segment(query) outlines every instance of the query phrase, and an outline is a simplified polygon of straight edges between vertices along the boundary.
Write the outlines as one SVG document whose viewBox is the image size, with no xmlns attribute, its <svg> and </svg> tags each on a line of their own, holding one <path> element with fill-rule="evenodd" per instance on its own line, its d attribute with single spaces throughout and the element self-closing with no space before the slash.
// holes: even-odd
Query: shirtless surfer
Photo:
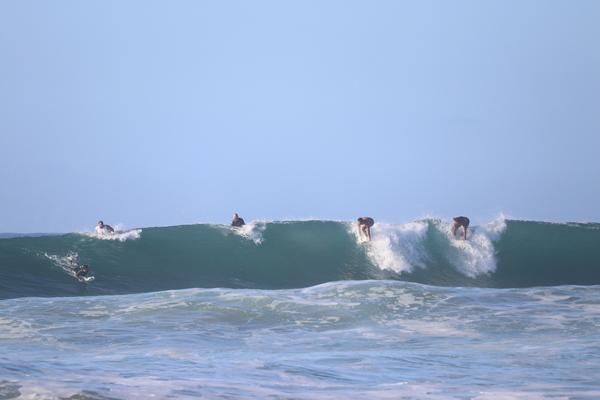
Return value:
<svg viewBox="0 0 600 400">
<path fill-rule="evenodd" d="M 466 240 L 467 238 L 467 232 L 470 221 L 467 217 L 461 216 L 453 218 L 454 222 L 453 226 L 452 227 L 452 232 L 453 236 L 456 236 L 457 229 L 460 227 L 464 228 L 463 229 L 463 239 Z"/>
<path fill-rule="evenodd" d="M 70 268 L 74 269 L 75 268 L 78 266 L 77 263 L 77 256 L 75 255 L 68 255 L 67 258 L 67 260 L 69 263 Z"/>
<path fill-rule="evenodd" d="M 359 217 L 357 220 L 359 230 L 359 234 L 362 239 L 363 235 L 369 240 L 367 241 L 371 241 L 371 234 L 370 229 L 374 224 L 374 220 L 370 217 Z"/>
<path fill-rule="evenodd" d="M 240 227 L 245 225 L 245 222 L 243 218 L 239 217 L 240 216 L 236 213 L 234 213 L 233 218 L 231 224 L 231 226 L 236 227 Z"/>
<path fill-rule="evenodd" d="M 99 234 L 114 233 L 114 229 L 109 225 L 104 224 L 102 220 L 99 220 L 96 226 L 96 232 Z"/>
</svg>

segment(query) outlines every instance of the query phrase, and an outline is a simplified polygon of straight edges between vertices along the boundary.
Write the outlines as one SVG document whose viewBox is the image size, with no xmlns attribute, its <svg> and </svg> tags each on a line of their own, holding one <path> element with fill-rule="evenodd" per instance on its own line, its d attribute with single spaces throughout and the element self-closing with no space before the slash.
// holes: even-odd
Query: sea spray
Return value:
<svg viewBox="0 0 600 400">
<path fill-rule="evenodd" d="M 506 223 L 502 217 L 497 220 L 482 226 L 469 228 L 468 233 L 468 240 L 461 240 L 451 235 L 451 224 L 437 221 L 434 226 L 447 237 L 447 241 L 456 251 L 448 251 L 448 258 L 458 271 L 467 276 L 473 278 L 483 274 L 489 274 L 495 271 L 497 266 L 496 253 L 494 242 L 499 240 L 506 227 Z"/>
<path fill-rule="evenodd" d="M 261 244 L 263 240 L 262 234 L 266 228 L 266 221 L 252 221 L 240 227 L 230 227 L 231 231 L 235 234 L 237 234 L 253 242 L 257 245 Z"/>
<path fill-rule="evenodd" d="M 417 221 L 404 224 L 393 224 L 377 223 L 371 228 L 372 238 L 371 242 L 363 242 L 367 253 L 372 262 L 380 268 L 400 273 L 405 272 L 411 272 L 415 266 L 424 268 L 427 257 L 424 240 L 426 236 L 429 225 L 427 221 Z M 362 241 L 357 229 L 353 229 L 356 233 L 358 241 Z"/>
<path fill-rule="evenodd" d="M 470 229 L 468 241 L 451 235 L 451 223 L 435 219 L 422 220 L 403 224 L 396 224 L 376 223 L 372 230 L 372 238 L 371 242 L 365 242 L 354 225 L 349 228 L 355 234 L 358 243 L 363 243 L 371 261 L 381 269 L 394 271 L 400 273 L 411 273 L 415 267 L 424 268 L 433 261 L 430 253 L 431 241 L 438 241 L 435 245 L 438 249 L 443 248 L 445 259 L 458 271 L 465 276 L 474 278 L 479 275 L 493 273 L 496 268 L 495 248 L 493 242 L 499 240 L 506 227 L 505 221 L 502 217 L 483 226 Z"/>
<path fill-rule="evenodd" d="M 119 224 L 115 226 L 115 232 L 101 231 L 84 231 L 79 233 L 83 235 L 101 240 L 122 241 L 139 239 L 143 229 L 136 229 L 126 230 L 123 225 Z"/>
</svg>

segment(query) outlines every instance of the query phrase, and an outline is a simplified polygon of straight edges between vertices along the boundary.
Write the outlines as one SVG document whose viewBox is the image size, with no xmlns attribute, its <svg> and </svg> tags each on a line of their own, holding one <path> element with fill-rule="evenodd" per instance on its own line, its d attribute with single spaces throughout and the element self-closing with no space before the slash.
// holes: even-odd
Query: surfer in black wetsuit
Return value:
<svg viewBox="0 0 600 400">
<path fill-rule="evenodd" d="M 99 233 L 114 233 L 114 229 L 109 225 L 104 224 L 102 220 L 98 221 L 96 228 L 96 231 Z"/>
<path fill-rule="evenodd" d="M 459 227 L 463 227 L 463 239 L 466 240 L 467 238 L 467 232 L 470 221 L 467 217 L 461 216 L 453 218 L 454 222 L 452 229 L 452 233 L 454 237 L 456 234 L 456 232 Z"/>
<path fill-rule="evenodd" d="M 245 222 L 243 218 L 239 217 L 240 216 L 236 213 L 235 213 L 232 220 L 231 225 L 231 226 L 236 227 L 240 227 L 245 225 Z"/>
<path fill-rule="evenodd" d="M 89 269 L 87 264 L 84 264 L 83 266 L 75 268 L 75 274 L 77 278 L 82 278 L 87 276 L 89 272 Z"/>
<path fill-rule="evenodd" d="M 362 238 L 363 234 L 370 242 L 371 240 L 371 234 L 370 229 L 374 224 L 374 220 L 370 217 L 359 217 L 357 220 L 359 230 L 359 234 Z"/>
</svg>

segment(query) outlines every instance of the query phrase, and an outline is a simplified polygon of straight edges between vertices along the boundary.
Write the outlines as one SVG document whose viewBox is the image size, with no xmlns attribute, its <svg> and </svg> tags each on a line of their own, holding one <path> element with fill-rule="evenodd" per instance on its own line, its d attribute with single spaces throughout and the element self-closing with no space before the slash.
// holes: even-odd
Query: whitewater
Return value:
<svg viewBox="0 0 600 400">
<path fill-rule="evenodd" d="M 0 239 L 0 399 L 62 399 L 235 398 L 274 399 L 405 398 L 450 399 L 596 399 L 600 392 L 600 224 L 520 221 L 501 218 L 470 229 L 467 242 L 451 236 L 449 221 L 428 218 L 403 224 L 375 223 L 372 242 L 362 242 L 353 222 L 333 221 L 254 221 L 241 228 L 210 224 L 131 229 L 107 235 L 90 232 Z M 86 285 L 67 273 L 71 260 L 89 265 L 95 280 Z"/>
</svg>

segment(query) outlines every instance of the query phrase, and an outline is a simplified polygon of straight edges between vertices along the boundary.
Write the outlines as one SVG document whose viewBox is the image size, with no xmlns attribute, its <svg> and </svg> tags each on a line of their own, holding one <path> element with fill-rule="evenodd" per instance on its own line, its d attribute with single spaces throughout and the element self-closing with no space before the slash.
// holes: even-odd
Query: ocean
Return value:
<svg viewBox="0 0 600 400">
<path fill-rule="evenodd" d="M 523 221 L 500 219 L 470 229 L 467 242 L 451 237 L 449 222 L 431 218 L 403 224 L 374 224 L 372 242 L 361 242 L 354 223 L 333 221 L 254 221 L 241 229 L 207 224 L 135 229 L 104 235 L 89 232 L 0 239 L 0 399 L 354 399 L 600 399 L 600 224 Z M 67 271 L 71 259 L 89 265 L 94 281 L 81 283 Z"/>
</svg>

